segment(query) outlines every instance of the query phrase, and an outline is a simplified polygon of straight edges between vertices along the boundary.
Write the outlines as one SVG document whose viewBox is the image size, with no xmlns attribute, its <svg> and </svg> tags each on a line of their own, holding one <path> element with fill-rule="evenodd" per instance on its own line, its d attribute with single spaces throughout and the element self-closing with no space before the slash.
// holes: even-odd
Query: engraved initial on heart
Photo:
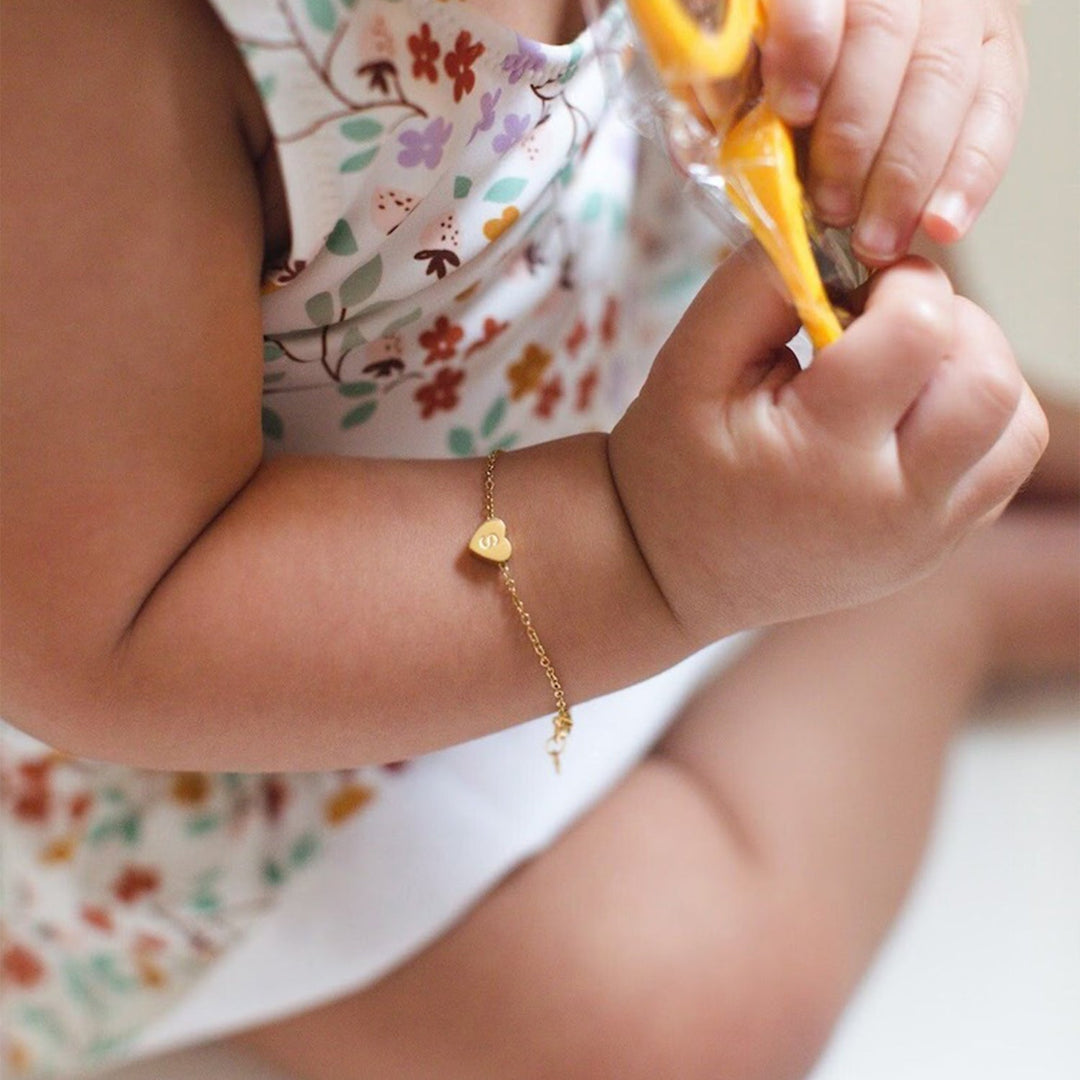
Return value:
<svg viewBox="0 0 1080 1080">
<path fill-rule="evenodd" d="M 496 516 L 483 522 L 475 531 L 468 545 L 470 551 L 482 558 L 497 563 L 504 563 L 511 557 L 512 545 L 506 535 L 506 524 Z"/>
</svg>

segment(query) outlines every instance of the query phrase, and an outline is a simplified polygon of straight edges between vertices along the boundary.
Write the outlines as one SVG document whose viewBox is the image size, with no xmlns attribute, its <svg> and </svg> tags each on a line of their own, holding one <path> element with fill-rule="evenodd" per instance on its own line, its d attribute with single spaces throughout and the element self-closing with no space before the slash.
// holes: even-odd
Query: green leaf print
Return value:
<svg viewBox="0 0 1080 1080">
<path fill-rule="evenodd" d="M 341 425 L 344 430 L 361 425 L 371 418 L 377 408 L 378 404 L 377 400 L 369 400 L 358 406 L 349 412 L 342 418 Z"/>
<path fill-rule="evenodd" d="M 390 337 L 405 326 L 419 319 L 422 314 L 422 308 L 416 307 L 406 314 L 394 320 L 385 327 L 378 336 L 382 338 Z"/>
<path fill-rule="evenodd" d="M 475 444 L 472 433 L 468 429 L 461 427 L 455 427 L 449 432 L 448 443 L 451 453 L 460 457 L 470 457 L 476 455 Z"/>
<path fill-rule="evenodd" d="M 330 0 L 305 0 L 305 5 L 310 21 L 318 28 L 328 33 L 334 32 L 337 22 L 336 12 Z"/>
<path fill-rule="evenodd" d="M 319 849 L 319 843 L 317 837 L 312 833 L 304 833 L 294 844 L 289 854 L 289 860 L 293 867 L 301 867 L 312 859 L 317 853 Z"/>
<path fill-rule="evenodd" d="M 329 326 L 334 320 L 334 310 L 333 299 L 330 293 L 324 291 L 313 296 L 305 303 L 305 309 L 312 322 L 317 326 Z"/>
<path fill-rule="evenodd" d="M 47 1007 L 32 1005 L 26 1005 L 20 1010 L 23 1023 L 27 1026 L 45 1034 L 53 1044 L 58 1045 L 66 1043 L 67 1037 L 65 1029 L 55 1010 Z"/>
<path fill-rule="evenodd" d="M 257 90 L 261 99 L 265 102 L 269 100 L 275 91 L 277 83 L 276 76 L 269 75 L 257 81 Z"/>
<path fill-rule="evenodd" d="M 488 411 L 481 424 L 480 433 L 483 438 L 489 438 L 497 428 L 504 417 L 508 400 L 504 397 L 499 397 Z"/>
<path fill-rule="evenodd" d="M 373 294 L 381 283 L 382 269 L 382 263 L 381 256 L 377 255 L 372 259 L 364 264 L 348 276 L 342 283 L 340 290 L 340 298 L 343 307 L 353 307 L 361 303 Z"/>
<path fill-rule="evenodd" d="M 462 199 L 467 197 L 471 189 L 473 181 L 470 177 L 462 175 L 457 175 L 454 180 L 453 193 L 455 199 Z"/>
<path fill-rule="evenodd" d="M 84 1005 L 92 1014 L 101 1015 L 104 1009 L 104 1003 L 94 994 L 92 982 L 75 960 L 70 958 L 64 962 L 62 971 L 68 994 L 74 1000 Z"/>
<path fill-rule="evenodd" d="M 342 350 L 351 350 L 360 346 L 366 344 L 366 340 L 355 325 L 350 325 L 347 329 L 342 339 L 341 344 Z"/>
<path fill-rule="evenodd" d="M 106 985 L 111 991 L 122 993 L 134 990 L 137 985 L 134 980 L 117 969 L 116 965 L 117 961 L 115 955 L 110 953 L 98 953 L 89 958 L 88 967 L 95 980 Z"/>
<path fill-rule="evenodd" d="M 362 381 L 344 383 L 340 384 L 338 388 L 339 393 L 346 397 L 366 397 L 373 393 L 377 390 L 377 383 L 370 380 L 364 380 Z"/>
<path fill-rule="evenodd" d="M 281 440 L 284 435 L 284 424 L 282 419 L 275 411 L 264 405 L 262 408 L 262 414 L 261 421 L 263 434 L 268 438 L 275 440 Z"/>
<path fill-rule="evenodd" d="M 485 193 L 483 197 L 484 201 L 499 203 L 510 203 L 523 191 L 527 184 L 527 179 L 518 177 L 506 177 L 494 183 Z"/>
<path fill-rule="evenodd" d="M 587 223 L 596 220 L 600 215 L 603 209 L 604 198 L 601 192 L 592 192 L 587 197 L 584 203 L 581 214 L 581 220 Z"/>
<path fill-rule="evenodd" d="M 383 127 L 379 122 L 367 117 L 360 117 L 348 120 L 342 123 L 340 127 L 341 134 L 352 141 L 363 142 L 373 139 L 383 131 Z"/>
<path fill-rule="evenodd" d="M 348 158 L 340 165 L 339 170 L 343 173 L 351 173 L 361 171 L 369 165 L 376 155 L 380 147 L 379 145 L 375 145 L 364 151 Z"/>
<path fill-rule="evenodd" d="M 223 821 L 219 814 L 203 814 L 188 820 L 185 828 L 188 835 L 197 836 L 212 832 L 219 828 Z"/>
<path fill-rule="evenodd" d="M 96 824 L 87 834 L 86 840 L 89 845 L 97 845 L 113 839 L 118 839 L 130 844 L 136 843 L 140 835 L 140 820 L 137 813 L 133 812 L 120 817 L 109 818 Z"/>
<path fill-rule="evenodd" d="M 353 233 L 347 221 L 339 218 L 326 241 L 326 247 L 331 253 L 341 256 L 354 255 L 358 250 L 358 246 Z"/>
<path fill-rule="evenodd" d="M 264 362 L 269 362 L 281 358 L 284 354 L 282 347 L 275 341 L 265 339 L 263 347 L 263 356 Z"/>
<path fill-rule="evenodd" d="M 262 875 L 265 882 L 273 887 L 282 884 L 286 879 L 286 874 L 283 868 L 275 861 L 271 859 L 267 859 L 264 863 L 262 869 Z"/>
</svg>

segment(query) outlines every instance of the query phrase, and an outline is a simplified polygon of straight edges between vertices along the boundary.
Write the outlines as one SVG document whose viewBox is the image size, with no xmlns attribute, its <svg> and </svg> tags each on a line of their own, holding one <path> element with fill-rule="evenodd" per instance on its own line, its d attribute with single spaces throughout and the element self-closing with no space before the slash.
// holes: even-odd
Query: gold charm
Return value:
<svg viewBox="0 0 1080 1080">
<path fill-rule="evenodd" d="M 497 517 L 492 517 L 482 523 L 475 531 L 468 545 L 470 551 L 481 558 L 496 563 L 506 563 L 512 554 L 512 545 L 507 537 L 505 523 Z"/>
</svg>

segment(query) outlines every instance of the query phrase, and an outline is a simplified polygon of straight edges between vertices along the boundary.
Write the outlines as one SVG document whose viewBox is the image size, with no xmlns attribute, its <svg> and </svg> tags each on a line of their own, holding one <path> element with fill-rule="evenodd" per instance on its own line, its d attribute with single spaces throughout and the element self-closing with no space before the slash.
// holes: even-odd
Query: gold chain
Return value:
<svg viewBox="0 0 1080 1080">
<path fill-rule="evenodd" d="M 483 504 L 484 522 L 476 532 L 469 546 L 472 552 L 485 560 L 498 563 L 503 583 L 550 685 L 556 706 L 556 713 L 553 719 L 553 733 L 546 742 L 546 751 L 551 757 L 557 773 L 561 769 L 560 757 L 572 727 L 572 720 L 564 692 L 554 667 L 525 607 L 509 568 L 509 560 L 511 549 L 504 522 L 496 516 L 494 508 L 494 474 L 496 458 L 501 451 L 495 450 L 488 455 L 484 480 L 484 497 Z"/>
</svg>

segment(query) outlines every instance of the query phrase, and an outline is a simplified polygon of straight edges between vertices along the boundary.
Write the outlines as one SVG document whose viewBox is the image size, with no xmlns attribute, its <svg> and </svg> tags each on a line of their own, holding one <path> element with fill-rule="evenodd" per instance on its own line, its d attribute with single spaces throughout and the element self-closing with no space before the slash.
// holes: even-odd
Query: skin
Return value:
<svg viewBox="0 0 1080 1080">
<path fill-rule="evenodd" d="M 629 683 L 738 628 L 792 621 L 696 703 L 653 756 L 567 837 L 483 902 L 461 928 L 370 992 L 253 1036 L 253 1044 L 311 1078 L 360 1075 L 499 1077 L 524 1053 L 535 1075 L 787 1076 L 811 1059 L 898 902 L 922 841 L 944 741 L 991 666 L 991 612 L 973 603 L 967 576 L 943 568 L 927 587 L 914 586 L 1013 494 L 1046 445 L 1046 423 L 997 328 L 930 264 L 911 259 L 881 274 L 861 319 L 804 374 L 782 348 L 793 324 L 762 261 L 746 254 L 717 273 L 662 351 L 641 397 L 610 437 L 580 436 L 500 459 L 497 500 L 518 545 L 517 582 L 575 701 Z M 51 743 L 82 755 L 161 769 L 327 769 L 401 757 L 465 739 L 548 708 L 544 680 L 492 575 L 461 553 L 479 515 L 482 464 L 260 458 L 259 266 L 283 234 L 258 101 L 232 46 L 198 0 L 146 0 L 75 6 L 45 0 L 6 7 L 3 243 L 2 548 L 4 715 Z M 1063 620 L 1060 566 L 1037 615 Z M 546 24 L 533 14 L 538 36 L 558 37 L 562 10 Z M 673 987 L 670 1008 L 656 1005 L 655 986 Z M 806 701 L 811 672 L 823 691 Z"/>
<path fill-rule="evenodd" d="M 770 30 L 763 47 L 763 72 L 767 94 L 782 116 L 796 127 L 811 124 L 809 191 L 821 216 L 834 225 L 856 224 L 855 249 L 870 265 L 885 265 L 906 251 L 919 225 L 935 242 L 954 242 L 968 231 L 1001 179 L 1016 140 L 1027 85 L 1026 60 L 1016 0 L 920 0 L 889 4 L 878 0 L 770 0 Z"/>
</svg>

